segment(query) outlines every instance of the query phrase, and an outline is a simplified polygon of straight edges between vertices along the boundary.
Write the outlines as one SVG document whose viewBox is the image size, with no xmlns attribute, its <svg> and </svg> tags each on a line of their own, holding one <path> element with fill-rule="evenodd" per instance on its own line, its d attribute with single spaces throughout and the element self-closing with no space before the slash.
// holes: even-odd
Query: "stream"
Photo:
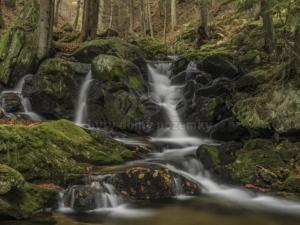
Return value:
<svg viewBox="0 0 300 225">
<path fill-rule="evenodd" d="M 268 195 L 255 193 L 247 190 L 218 183 L 212 177 L 195 157 L 198 146 L 205 143 L 218 144 L 212 140 L 202 137 L 190 135 L 189 129 L 181 121 L 176 108 L 181 96 L 182 86 L 172 86 L 169 78 L 171 62 L 161 62 L 148 64 L 149 80 L 151 88 L 151 95 L 164 110 L 167 117 L 167 126 L 162 126 L 149 140 L 157 146 L 161 146 L 162 151 L 148 154 L 143 160 L 129 162 L 128 165 L 143 164 L 152 164 L 167 168 L 171 171 L 189 178 L 201 187 L 203 193 L 199 196 L 186 196 L 182 193 L 180 181 L 175 180 L 176 197 L 167 201 L 142 202 L 132 203 L 127 202 L 116 192 L 114 188 L 107 180 L 107 176 L 100 176 L 92 177 L 90 183 L 103 192 L 95 195 L 96 209 L 80 214 L 74 212 L 72 208 L 74 204 L 74 190 L 70 189 L 61 194 L 61 197 L 69 199 L 70 207 L 65 206 L 64 201 L 61 201 L 60 207 L 55 216 L 58 225 L 86 225 L 90 224 L 143 225 L 213 225 L 237 225 L 241 224 L 246 225 L 260 224 L 265 225 L 288 225 L 299 224 L 300 203 L 273 197 Z M 91 82 L 91 74 L 89 73 L 84 82 L 81 89 L 77 107 L 77 112 L 75 120 L 77 124 L 85 124 L 88 114 L 86 106 L 87 93 Z M 139 140 L 122 138 L 117 138 L 117 140 L 126 144 L 133 144 L 148 145 Z M 16 222 L 6 224 L 19 224 Z"/>
</svg>

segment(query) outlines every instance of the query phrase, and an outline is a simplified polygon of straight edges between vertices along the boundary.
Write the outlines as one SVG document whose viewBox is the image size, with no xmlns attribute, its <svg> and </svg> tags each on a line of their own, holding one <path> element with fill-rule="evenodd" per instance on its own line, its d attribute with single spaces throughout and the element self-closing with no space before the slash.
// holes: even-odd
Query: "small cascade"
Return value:
<svg viewBox="0 0 300 225">
<path fill-rule="evenodd" d="M 43 119 L 41 116 L 36 113 L 32 111 L 32 107 L 29 98 L 23 96 L 23 90 L 25 83 L 26 79 L 32 77 L 32 75 L 27 75 L 23 77 L 22 77 L 13 90 L 7 90 L 2 92 L 2 94 L 15 94 L 19 96 L 22 105 L 23 111 L 24 112 L 19 112 L 18 114 L 25 116 L 23 117 L 28 117 L 28 119 L 35 121 L 42 121 Z M 5 106 L 6 104 L 5 99 L 2 99 L 1 105 L 5 110 Z M 7 114 L 8 117 L 10 117 L 10 114 Z"/>
<path fill-rule="evenodd" d="M 74 122 L 80 126 L 87 125 L 87 119 L 88 115 L 87 102 L 88 94 L 92 80 L 92 73 L 93 72 L 89 71 L 84 80 L 81 86 L 77 103 L 76 108 L 75 114 L 75 118 Z"/>
</svg>

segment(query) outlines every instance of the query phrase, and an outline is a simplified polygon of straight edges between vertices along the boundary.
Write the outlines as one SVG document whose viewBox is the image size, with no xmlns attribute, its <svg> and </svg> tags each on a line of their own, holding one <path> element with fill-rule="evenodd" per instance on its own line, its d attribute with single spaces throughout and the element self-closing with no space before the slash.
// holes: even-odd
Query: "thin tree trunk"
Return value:
<svg viewBox="0 0 300 225">
<path fill-rule="evenodd" d="M 110 17 L 109 24 L 109 28 L 112 29 L 113 23 L 113 12 L 114 4 L 114 0 L 111 0 L 110 3 Z"/>
<path fill-rule="evenodd" d="M 9 8 L 14 9 L 16 8 L 16 0 L 4 0 L 5 6 Z"/>
<path fill-rule="evenodd" d="M 298 10 L 297 9 L 297 14 L 298 20 L 296 25 L 295 34 L 295 38 L 294 36 L 295 41 L 294 48 L 295 53 L 295 57 L 292 58 L 296 59 L 294 61 L 295 72 L 296 70 L 297 75 L 300 75 L 300 13 L 300 6 Z"/>
<path fill-rule="evenodd" d="M 39 23 L 39 31 L 38 52 L 38 58 L 41 60 L 49 56 L 51 48 L 52 43 L 53 31 L 54 16 L 55 0 L 40 0 L 40 4 Z"/>
<path fill-rule="evenodd" d="M 3 17 L 1 3 L 2 3 L 1 0 L 0 1 L 0 29 L 4 28 L 5 25 Z"/>
<path fill-rule="evenodd" d="M 164 43 L 168 42 L 167 41 L 167 2 L 168 1 L 164 0 Z"/>
<path fill-rule="evenodd" d="M 105 4 L 104 0 L 99 0 L 99 12 L 98 27 L 98 31 L 101 33 L 104 29 L 104 16 L 103 18 Z"/>
<path fill-rule="evenodd" d="M 130 21 L 129 28 L 129 32 L 132 32 L 130 33 L 134 32 L 134 0 L 129 0 L 129 15 Z"/>
<path fill-rule="evenodd" d="M 153 26 L 152 22 L 151 7 L 149 0 L 147 0 L 147 8 L 148 20 L 150 32 L 151 37 L 154 37 Z"/>
<path fill-rule="evenodd" d="M 209 4 L 208 0 L 201 0 L 200 9 L 201 19 L 200 24 L 202 25 L 200 25 L 203 29 L 205 33 L 205 35 L 209 36 L 208 19 L 208 10 Z"/>
<path fill-rule="evenodd" d="M 254 5 L 254 10 L 253 8 L 254 14 L 254 20 L 259 20 L 261 13 L 261 2 L 260 1 L 258 2 Z"/>
<path fill-rule="evenodd" d="M 175 28 L 177 24 L 177 17 L 176 12 L 177 4 L 177 0 L 171 0 L 171 27 L 172 31 L 175 31 Z"/>
<path fill-rule="evenodd" d="M 84 1 L 83 20 L 82 25 L 81 40 L 83 41 L 95 39 L 96 37 L 98 25 L 99 7 L 99 1 L 97 0 L 86 0 Z"/>
<path fill-rule="evenodd" d="M 269 0 L 261 0 L 261 15 L 263 19 L 264 32 L 265 40 L 265 47 L 267 52 L 271 54 L 272 53 L 273 53 L 276 47 L 276 40 L 273 22 Z"/>
<path fill-rule="evenodd" d="M 55 16 L 54 23 L 56 27 L 58 25 L 59 13 L 60 6 L 62 2 L 62 0 L 58 0 L 56 1 L 55 12 Z"/>
<path fill-rule="evenodd" d="M 146 30 L 145 17 L 145 13 L 144 9 L 145 3 L 144 5 L 144 0 L 140 0 L 140 19 L 141 29 L 143 33 L 144 38 L 146 35 Z"/>
<path fill-rule="evenodd" d="M 77 29 L 78 24 L 80 15 L 81 4 L 81 0 L 77 0 L 76 15 L 73 26 L 74 29 Z"/>
</svg>

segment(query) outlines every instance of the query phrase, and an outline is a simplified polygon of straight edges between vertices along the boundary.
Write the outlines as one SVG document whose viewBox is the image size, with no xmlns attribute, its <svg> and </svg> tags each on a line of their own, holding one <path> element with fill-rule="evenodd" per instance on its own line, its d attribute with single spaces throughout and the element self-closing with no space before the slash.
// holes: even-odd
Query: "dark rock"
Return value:
<svg viewBox="0 0 300 225">
<path fill-rule="evenodd" d="M 218 140 L 227 141 L 235 140 L 239 141 L 247 136 L 248 136 L 248 131 L 244 128 L 239 125 L 237 121 L 236 122 L 234 118 L 227 118 L 229 119 L 225 119 L 215 125 L 211 128 L 210 133 L 211 138 Z"/>
<path fill-rule="evenodd" d="M 173 85 L 183 85 L 185 83 L 187 74 L 186 71 L 183 71 L 178 74 L 174 76 L 172 76 L 171 83 Z"/>
<path fill-rule="evenodd" d="M 118 191 L 125 195 L 135 199 L 144 200 L 166 199 L 171 198 L 177 195 L 177 188 L 182 190 L 181 194 L 192 195 L 198 195 L 201 193 L 201 189 L 198 184 L 191 180 L 187 178 L 173 172 L 165 168 L 160 167 L 156 166 L 136 166 L 131 168 L 130 168 L 123 172 L 116 174 L 113 180 L 114 185 Z M 175 179 L 179 179 L 177 183 L 181 186 L 176 188 L 176 184 Z"/>
<path fill-rule="evenodd" d="M 189 65 L 190 61 L 188 58 L 184 57 L 181 57 L 178 59 L 174 62 L 173 61 L 171 69 L 172 71 L 172 76 L 174 76 L 186 70 L 188 65 Z"/>
<path fill-rule="evenodd" d="M 62 29 L 67 32 L 72 32 L 73 31 L 73 27 L 68 23 L 67 23 L 63 25 Z"/>
<path fill-rule="evenodd" d="M 239 71 L 237 67 L 227 59 L 221 56 L 216 55 L 214 56 L 209 56 L 204 59 L 201 65 L 201 68 L 198 68 L 212 75 L 214 79 L 215 78 L 222 77 L 226 77 L 231 79 L 235 77 L 239 74 Z"/>
<path fill-rule="evenodd" d="M 21 99 L 20 95 L 18 93 L 10 92 L 2 92 L 0 96 L 0 101 L 2 105 L 2 107 L 6 113 L 11 113 L 20 112 L 24 111 L 24 110 Z"/>
<path fill-rule="evenodd" d="M 207 85 L 210 81 L 211 83 L 212 79 L 211 75 L 203 72 L 202 71 L 199 75 L 199 73 L 195 76 L 194 80 L 195 78 L 195 80 L 198 84 Z"/>
<path fill-rule="evenodd" d="M 255 77 L 250 74 L 246 74 L 241 77 L 235 82 L 235 86 L 238 91 L 251 91 L 255 90 L 260 83 L 260 81 Z"/>
<path fill-rule="evenodd" d="M 197 83 L 195 82 L 197 81 L 191 80 L 188 82 L 187 83 L 183 89 L 183 94 L 186 99 L 191 99 L 194 95 L 196 91 Z"/>
<path fill-rule="evenodd" d="M 196 95 L 199 96 L 197 95 L 208 97 L 213 97 L 221 95 L 228 95 L 230 94 L 232 89 L 233 89 L 233 82 L 226 78 L 223 77 L 216 79 L 209 84 L 210 85 L 202 86 L 196 90 Z"/>
</svg>

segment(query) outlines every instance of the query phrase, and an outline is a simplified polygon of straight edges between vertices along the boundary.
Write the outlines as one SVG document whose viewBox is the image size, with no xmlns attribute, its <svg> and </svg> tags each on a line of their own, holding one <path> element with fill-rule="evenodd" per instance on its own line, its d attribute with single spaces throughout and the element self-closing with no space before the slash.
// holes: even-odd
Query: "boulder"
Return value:
<svg viewBox="0 0 300 225">
<path fill-rule="evenodd" d="M 115 56 L 120 58 L 126 60 L 130 61 L 137 65 L 141 70 L 141 71 L 146 72 L 146 63 L 144 59 L 144 53 L 136 46 L 130 44 L 123 40 L 119 38 L 110 38 L 108 39 L 102 39 L 89 41 L 84 43 L 76 50 L 72 54 L 73 57 L 79 61 L 85 63 L 91 63 L 96 56 L 103 54 Z"/>
<path fill-rule="evenodd" d="M 19 171 L 29 181 L 33 180 L 43 182 L 52 182 L 58 185 L 67 183 L 73 176 L 83 173 L 86 167 L 90 165 L 115 164 L 134 157 L 133 153 L 122 144 L 117 142 L 100 132 L 91 134 L 88 133 L 81 128 L 66 120 L 47 122 L 29 126 L 16 125 L 12 126 L 0 126 L 0 143 L 4 143 L 0 150 L 0 163 L 6 164 Z"/>
<path fill-rule="evenodd" d="M 198 184 L 191 180 L 181 175 L 175 173 L 165 168 L 157 166 L 142 166 L 136 166 L 126 169 L 126 171 L 118 173 L 113 177 L 113 183 L 116 189 L 117 190 L 124 195 L 131 198 L 141 200 L 149 200 L 166 199 L 174 197 L 178 194 L 193 195 L 199 195 L 201 192 L 201 188 Z M 181 190 L 181 193 L 178 193 L 178 190 Z"/>
<path fill-rule="evenodd" d="M 234 140 L 239 141 L 242 139 L 243 139 L 249 135 L 248 131 L 237 123 L 239 122 L 237 121 L 233 118 L 228 118 L 221 121 L 212 127 L 210 131 L 210 137 L 217 140 L 225 141 L 229 141 Z"/>
<path fill-rule="evenodd" d="M 200 67 L 199 69 L 204 71 L 212 75 L 213 78 L 224 77 L 231 79 L 239 75 L 239 71 L 237 67 L 231 62 L 226 58 L 218 55 L 212 55 L 214 56 L 209 56 L 205 58 L 199 66 Z"/>
<path fill-rule="evenodd" d="M 219 78 L 212 81 L 212 82 L 205 86 L 200 86 L 200 88 L 197 88 L 196 93 L 197 96 L 213 97 L 221 95 L 229 95 L 233 89 L 234 85 L 232 81 L 226 78 L 222 77 Z"/>
<path fill-rule="evenodd" d="M 149 60 L 164 60 L 169 58 L 166 56 L 168 52 L 168 47 L 160 40 L 156 38 L 144 38 L 142 39 L 137 41 L 137 46 L 145 52 L 145 57 Z"/>
<path fill-rule="evenodd" d="M 171 80 L 171 84 L 174 85 L 184 85 L 185 83 L 187 74 L 186 71 L 184 71 L 179 73 L 175 76 L 172 76 Z"/>
<path fill-rule="evenodd" d="M 35 70 L 38 63 L 37 56 L 37 50 L 36 45 L 37 33 L 36 31 L 38 22 L 39 12 L 39 6 L 37 3 L 31 4 L 33 3 L 26 2 L 24 6 L 18 14 L 15 20 L 9 28 L 5 32 L 0 39 L 0 82 L 6 85 L 14 86 L 20 78 L 29 73 L 31 73 Z"/>
<path fill-rule="evenodd" d="M 139 69 L 136 65 L 129 61 L 119 58 L 115 56 L 107 55 L 99 55 L 93 60 L 92 65 L 92 74 L 93 78 L 99 80 L 103 82 L 108 82 L 112 83 L 113 82 L 117 83 L 119 82 L 127 85 L 129 89 L 142 90 L 144 86 L 143 77 Z"/>
<path fill-rule="evenodd" d="M 51 119 L 56 118 L 63 118 L 73 120 L 74 108 L 77 102 L 78 92 L 80 89 L 83 79 L 90 70 L 90 66 L 88 64 L 76 63 L 59 58 L 47 59 L 41 64 L 37 73 L 31 79 L 27 79 L 24 88 L 23 95 L 30 98 L 33 111 L 41 115 L 45 118 Z"/>
<path fill-rule="evenodd" d="M 12 190 L 18 189 L 20 188 L 24 185 L 25 181 L 23 177 L 20 173 L 13 169 L 5 165 L 1 164 L 0 165 L 0 196 L 6 194 Z"/>
<path fill-rule="evenodd" d="M 172 63 L 172 67 L 171 68 L 172 72 L 172 76 L 174 76 L 186 70 L 188 65 L 189 65 L 190 61 L 190 59 L 186 57 L 181 57 L 179 58 Z"/>
<path fill-rule="evenodd" d="M 2 92 L 0 95 L 0 101 L 2 105 L 3 110 L 7 113 L 13 113 L 25 111 L 24 110 L 22 103 L 22 100 L 19 94 L 20 93 L 10 92 Z"/>
</svg>

